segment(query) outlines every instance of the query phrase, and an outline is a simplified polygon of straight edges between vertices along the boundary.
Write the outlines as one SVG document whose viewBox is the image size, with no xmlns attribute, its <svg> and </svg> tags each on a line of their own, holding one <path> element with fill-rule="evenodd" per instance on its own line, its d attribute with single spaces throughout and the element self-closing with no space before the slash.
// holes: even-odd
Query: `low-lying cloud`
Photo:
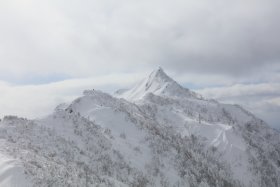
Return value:
<svg viewBox="0 0 280 187">
<path fill-rule="evenodd" d="M 275 128 L 280 129 L 279 117 L 280 105 L 280 83 L 263 83 L 261 84 L 254 84 L 244 85 L 240 84 L 226 87 L 208 88 L 197 90 L 200 94 L 209 98 L 213 98 L 218 100 L 222 102 L 234 104 L 239 104 L 248 110 L 252 112 L 257 116 L 262 119 Z"/>
<path fill-rule="evenodd" d="M 16 115 L 29 118 L 36 118 L 43 117 L 51 113 L 58 104 L 71 102 L 73 100 L 82 95 L 82 91 L 89 89 L 97 89 L 101 90 L 105 92 L 112 93 L 118 89 L 124 87 L 129 87 L 137 80 L 144 75 L 136 74 L 122 74 L 120 75 L 117 74 L 108 76 L 104 77 L 98 77 L 82 79 L 71 79 L 47 84 L 31 85 L 12 85 L 5 82 L 0 82 L 0 117 L 7 115 Z"/>
</svg>

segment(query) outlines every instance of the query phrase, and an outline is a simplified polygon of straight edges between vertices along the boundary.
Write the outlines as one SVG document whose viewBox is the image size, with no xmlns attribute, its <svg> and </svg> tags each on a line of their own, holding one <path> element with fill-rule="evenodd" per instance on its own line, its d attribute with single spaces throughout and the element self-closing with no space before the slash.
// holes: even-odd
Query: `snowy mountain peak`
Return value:
<svg viewBox="0 0 280 187">
<path fill-rule="evenodd" d="M 157 80 L 157 81 L 168 82 L 176 82 L 170 78 L 164 71 L 160 66 L 159 68 L 153 71 L 149 76 L 149 77 L 150 82 Z"/>
<path fill-rule="evenodd" d="M 116 97 L 123 98 L 132 101 L 140 100 L 144 98 L 147 94 L 152 94 L 166 97 L 187 98 L 192 98 L 201 99 L 202 97 L 186 88 L 184 88 L 171 78 L 167 75 L 161 67 L 160 67 L 155 70 L 145 79 L 137 85 L 131 89 L 130 90 L 122 91 L 117 91 L 116 93 Z"/>
</svg>

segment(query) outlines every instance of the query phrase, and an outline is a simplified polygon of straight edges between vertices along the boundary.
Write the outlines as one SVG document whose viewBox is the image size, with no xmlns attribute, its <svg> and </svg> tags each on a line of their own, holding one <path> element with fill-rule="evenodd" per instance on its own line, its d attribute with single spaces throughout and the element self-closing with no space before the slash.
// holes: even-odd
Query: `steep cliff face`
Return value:
<svg viewBox="0 0 280 187">
<path fill-rule="evenodd" d="M 26 186 L 149 186 L 280 186 L 280 135 L 259 119 L 239 106 L 222 104 L 212 100 L 208 100 L 181 86 L 165 74 L 160 67 L 142 82 L 131 89 L 119 91 L 113 96 L 100 91 L 90 90 L 85 91 L 83 96 L 74 100 L 71 104 L 56 108 L 53 114 L 38 120 L 29 120 L 11 116 L 3 119 L 0 123 L 0 154 L 0 165 L 11 168 L 20 167 L 20 173 L 13 170 L 0 170 L 0 186 L 16 186 L 16 184 L 2 180 L 15 177 L 19 175 Z M 7 158 L 12 159 L 14 162 L 6 162 Z"/>
</svg>

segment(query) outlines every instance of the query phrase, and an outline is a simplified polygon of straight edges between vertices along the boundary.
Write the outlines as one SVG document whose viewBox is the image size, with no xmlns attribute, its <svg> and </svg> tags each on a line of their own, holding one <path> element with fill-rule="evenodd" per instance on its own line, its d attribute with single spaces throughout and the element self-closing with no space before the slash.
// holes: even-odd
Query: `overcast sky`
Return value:
<svg viewBox="0 0 280 187">
<path fill-rule="evenodd" d="M 187 0 L 174 0 L 170 1 L 154 0 L 144 0 L 140 1 L 128 0 L 78 0 L 51 0 L 45 1 L 29 0 L 0 1 L 0 116 L 13 114 L 31 118 L 43 116 L 51 112 L 58 103 L 70 101 L 81 94 L 83 89 L 97 88 L 111 93 L 116 89 L 131 86 L 160 65 L 167 73 L 184 86 L 197 91 L 207 97 L 214 98 L 223 102 L 240 104 L 263 119 L 272 126 L 280 129 L 280 21 L 280 0 Z"/>
</svg>

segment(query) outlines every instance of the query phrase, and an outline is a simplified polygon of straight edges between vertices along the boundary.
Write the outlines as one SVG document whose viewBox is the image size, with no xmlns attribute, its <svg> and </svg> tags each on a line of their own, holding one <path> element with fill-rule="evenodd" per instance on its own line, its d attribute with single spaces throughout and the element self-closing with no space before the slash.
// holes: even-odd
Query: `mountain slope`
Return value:
<svg viewBox="0 0 280 187">
<path fill-rule="evenodd" d="M 24 171 L 24 178 L 34 186 L 156 186 L 280 186 L 280 142 L 279 133 L 272 129 L 259 119 L 239 106 L 222 104 L 212 100 L 208 100 L 181 86 L 165 74 L 163 70 L 159 68 L 140 84 L 129 90 L 118 92 L 115 97 L 100 91 L 90 90 L 85 91 L 83 96 L 75 100 L 70 104 L 59 107 L 50 115 L 42 119 L 34 120 L 29 120 L 16 117 L 5 117 L 0 123 L 0 138 L 1 144 L 0 155 L 15 159 Z M 9 177 L 15 177 L 15 173 L 11 172 Z M 0 179 L 5 175 L 0 171 Z M 3 161 L 0 156 L 0 166 Z"/>
</svg>

